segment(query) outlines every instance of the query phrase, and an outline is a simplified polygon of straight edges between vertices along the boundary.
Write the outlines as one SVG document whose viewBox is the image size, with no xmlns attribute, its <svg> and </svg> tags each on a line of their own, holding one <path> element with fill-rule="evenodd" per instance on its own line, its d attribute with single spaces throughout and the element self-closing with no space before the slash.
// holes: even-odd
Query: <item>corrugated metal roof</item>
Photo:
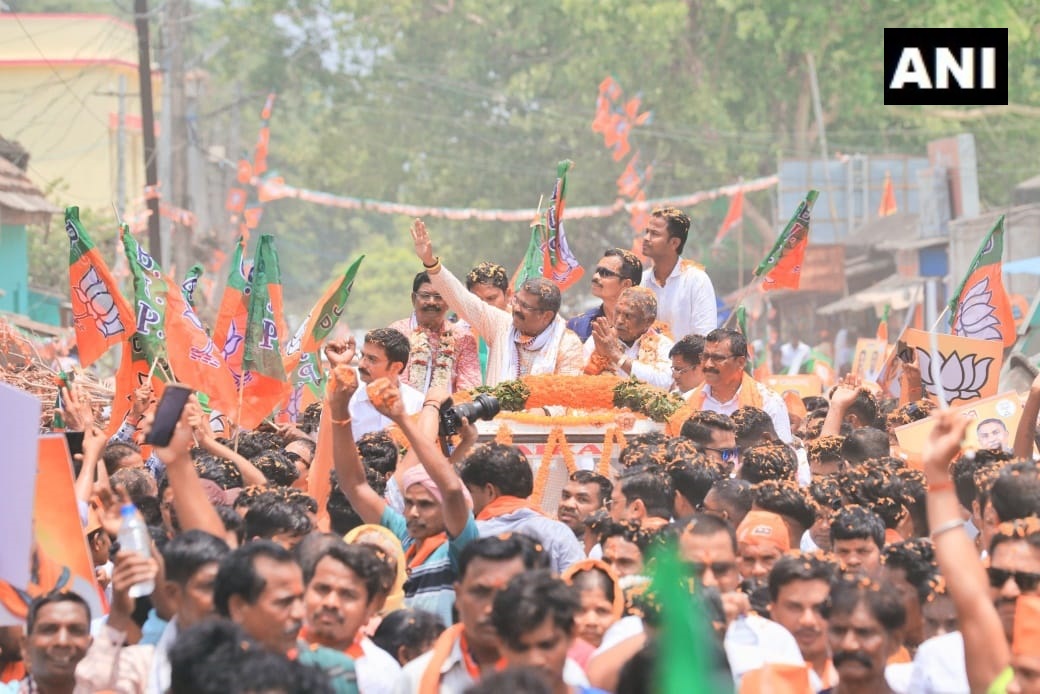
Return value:
<svg viewBox="0 0 1040 694">
<path fill-rule="evenodd" d="M 7 160 L 0 157 L 0 212 L 11 211 L 33 215 L 48 216 L 63 211 L 48 201 L 43 194 L 29 179 L 22 170 Z"/>
</svg>

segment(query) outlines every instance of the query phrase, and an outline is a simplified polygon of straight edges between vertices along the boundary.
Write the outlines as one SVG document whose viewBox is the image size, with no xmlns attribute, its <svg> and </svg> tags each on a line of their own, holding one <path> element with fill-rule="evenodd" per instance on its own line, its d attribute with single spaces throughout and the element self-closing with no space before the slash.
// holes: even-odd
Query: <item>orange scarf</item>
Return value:
<svg viewBox="0 0 1040 694">
<path fill-rule="evenodd" d="M 538 513 L 544 515 L 542 511 L 533 505 L 529 500 L 513 496 L 503 495 L 498 497 L 484 507 L 476 517 L 476 520 L 482 521 L 508 514 L 524 508 L 529 509 Z"/>
<path fill-rule="evenodd" d="M 365 654 L 364 653 L 361 643 L 366 636 L 359 630 L 351 644 L 348 648 L 341 651 L 356 661 Z M 320 646 L 322 645 L 313 638 L 305 625 L 300 631 L 298 637 L 313 646 Z"/>
<path fill-rule="evenodd" d="M 670 436 L 679 436 L 682 424 L 695 413 L 703 409 L 707 395 L 704 389 L 706 383 L 696 387 L 687 399 L 686 403 L 667 420 L 666 427 L 666 434 Z M 763 409 L 763 400 L 758 388 L 758 383 L 749 375 L 743 372 L 741 383 L 737 393 L 738 402 L 740 407 L 753 407 Z"/>
<path fill-rule="evenodd" d="M 432 649 L 432 657 L 422 675 L 418 689 L 418 694 L 439 694 L 442 668 L 450 656 L 457 639 L 459 641 L 464 665 L 470 677 L 476 682 L 480 679 L 480 668 L 470 655 L 463 626 L 460 622 L 446 629 L 437 639 Z M 504 669 L 506 665 L 505 658 L 499 658 L 494 667 L 496 671 Z"/>
<path fill-rule="evenodd" d="M 448 540 L 446 532 L 442 532 L 438 534 L 424 539 L 418 542 L 413 542 L 406 552 L 405 556 L 407 563 L 407 568 L 409 571 L 423 564 L 430 556 L 436 550 Z"/>
</svg>

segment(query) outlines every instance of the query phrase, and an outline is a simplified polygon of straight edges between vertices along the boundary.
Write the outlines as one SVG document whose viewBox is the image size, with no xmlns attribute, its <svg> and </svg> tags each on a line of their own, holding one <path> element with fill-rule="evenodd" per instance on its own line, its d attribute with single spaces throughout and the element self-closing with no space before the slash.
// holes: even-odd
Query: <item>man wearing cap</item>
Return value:
<svg viewBox="0 0 1040 694">
<path fill-rule="evenodd" d="M 740 574 L 743 578 L 764 581 L 778 559 L 791 548 L 787 527 L 779 515 L 768 511 L 752 510 L 744 518 L 737 530 L 738 553 Z"/>
<path fill-rule="evenodd" d="M 367 385 L 369 399 L 380 413 L 399 426 L 421 463 L 408 468 L 402 473 L 400 486 L 404 497 L 404 514 L 397 512 L 369 485 L 352 432 L 349 403 L 358 385 L 333 378 L 327 387 L 327 403 L 332 427 L 322 427 L 318 437 L 331 435 L 333 439 L 334 463 L 340 487 L 364 523 L 383 525 L 395 533 L 405 549 L 409 577 L 404 586 L 406 606 L 434 612 L 447 624 L 452 623 L 452 607 L 455 600 L 454 584 L 458 575 L 458 555 L 464 546 L 479 536 L 467 490 L 435 442 L 440 402 L 426 401 L 416 423 L 406 414 L 398 385 L 384 378 Z"/>
</svg>

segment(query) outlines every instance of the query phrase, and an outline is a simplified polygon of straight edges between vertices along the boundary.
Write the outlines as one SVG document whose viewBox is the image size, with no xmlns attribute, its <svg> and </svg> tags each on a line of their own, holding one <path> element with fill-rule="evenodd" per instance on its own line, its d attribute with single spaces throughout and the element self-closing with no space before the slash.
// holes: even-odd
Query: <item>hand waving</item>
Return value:
<svg viewBox="0 0 1040 694">
<path fill-rule="evenodd" d="M 413 222 L 410 229 L 416 254 L 425 266 L 431 266 L 437 261 L 433 251 L 432 242 L 422 219 L 417 218 Z"/>
</svg>

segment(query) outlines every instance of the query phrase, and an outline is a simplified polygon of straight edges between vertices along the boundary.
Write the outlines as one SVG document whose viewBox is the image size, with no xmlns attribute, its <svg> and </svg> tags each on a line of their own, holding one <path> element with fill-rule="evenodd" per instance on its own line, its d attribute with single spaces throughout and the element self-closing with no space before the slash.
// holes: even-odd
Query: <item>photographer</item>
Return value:
<svg viewBox="0 0 1040 694">
<path fill-rule="evenodd" d="M 400 485 L 404 495 L 404 514 L 399 513 L 387 505 L 386 501 L 368 485 L 363 465 L 354 440 L 350 414 L 350 401 L 359 387 L 351 369 L 334 368 L 326 392 L 325 416 L 318 437 L 332 436 L 335 469 L 341 489 L 364 522 L 383 525 L 396 535 L 405 549 L 409 577 L 404 586 L 406 606 L 434 612 L 446 623 L 452 623 L 451 610 L 455 598 L 453 585 L 458 575 L 457 555 L 466 544 L 479 536 L 465 488 L 435 441 L 441 403 L 428 398 L 416 420 L 406 414 L 398 386 L 386 379 L 378 379 L 367 385 L 367 396 L 379 413 L 389 418 L 401 429 L 421 463 L 402 472 Z M 335 355 L 327 350 L 334 367 L 338 367 Z"/>
</svg>

